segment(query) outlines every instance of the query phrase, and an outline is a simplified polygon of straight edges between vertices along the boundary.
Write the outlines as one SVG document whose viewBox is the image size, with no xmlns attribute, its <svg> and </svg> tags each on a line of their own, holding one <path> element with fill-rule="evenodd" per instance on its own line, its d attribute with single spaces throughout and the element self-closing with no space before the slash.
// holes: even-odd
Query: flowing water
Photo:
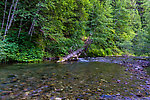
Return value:
<svg viewBox="0 0 150 100">
<path fill-rule="evenodd" d="M 123 99 L 121 98 L 131 98 L 136 96 L 139 92 L 145 96 L 148 95 L 141 85 L 146 83 L 143 81 L 138 80 L 136 76 L 128 72 L 125 67 L 116 64 L 97 62 L 88 62 L 84 61 L 82 62 L 74 62 L 61 64 L 59 63 L 51 63 L 53 62 L 38 64 L 16 64 L 4 66 L 0 66 L 0 99 L 4 100 L 7 99 L 19 99 L 17 100 L 26 99 L 38 99 L 49 100 L 51 97 L 51 100 L 58 98 L 64 99 L 79 99 L 77 100 L 84 99 L 84 100 L 91 99 L 99 99 L 104 98 L 108 99 L 117 98 Z"/>
<path fill-rule="evenodd" d="M 149 74 L 150 76 L 150 66 L 146 68 L 147 72 L 147 74 Z"/>
</svg>

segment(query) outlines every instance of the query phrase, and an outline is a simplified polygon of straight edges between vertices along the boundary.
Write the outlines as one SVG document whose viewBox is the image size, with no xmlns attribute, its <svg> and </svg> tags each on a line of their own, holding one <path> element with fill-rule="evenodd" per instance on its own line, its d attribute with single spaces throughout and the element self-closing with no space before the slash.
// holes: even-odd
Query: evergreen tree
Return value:
<svg viewBox="0 0 150 100">
<path fill-rule="evenodd" d="M 89 18 L 87 22 L 87 28 L 86 32 L 90 34 L 92 38 L 93 42 L 93 44 L 91 46 L 92 50 L 91 48 L 89 51 L 90 56 L 100 56 L 111 55 L 112 53 L 112 49 L 114 45 L 114 39 L 113 41 L 114 36 L 113 31 L 114 33 L 112 26 L 112 21 L 113 23 L 111 12 L 112 14 L 111 1 L 109 0 L 105 1 L 101 1 L 101 2 L 97 0 L 91 0 L 92 7 L 91 8 L 93 9 L 90 9 L 89 14 Z M 111 53 L 109 52 L 108 54 L 107 50 L 111 51 Z"/>
<path fill-rule="evenodd" d="M 148 28 L 149 21 L 149 17 L 150 13 L 149 15 L 150 9 L 150 4 L 149 6 L 150 2 L 149 0 L 136 0 L 137 8 L 139 12 L 140 17 L 141 17 L 142 28 Z"/>
<path fill-rule="evenodd" d="M 135 47 L 134 48 L 136 52 L 135 53 L 139 55 L 143 54 L 150 55 L 150 50 L 149 52 L 150 48 L 149 49 L 150 45 L 150 4 L 149 6 L 150 2 L 149 0 L 137 0 L 137 9 L 138 9 L 141 20 L 141 24 L 142 26 L 140 30 L 138 31 L 136 36 L 134 40 L 135 42 L 136 40 L 135 45 Z"/>
<path fill-rule="evenodd" d="M 113 2 L 113 6 L 114 10 L 113 14 L 114 18 L 113 16 L 115 26 L 114 28 L 116 31 L 116 39 L 118 47 L 124 51 L 129 51 L 127 52 L 132 51 L 129 49 L 133 49 L 130 47 L 132 46 L 132 42 L 131 42 L 135 35 L 136 29 L 141 27 L 140 26 L 139 20 L 137 23 L 136 21 L 137 21 L 134 17 L 137 15 L 136 12 L 134 2 L 132 2 L 129 0 L 115 0 L 117 1 Z"/>
<path fill-rule="evenodd" d="M 84 27 L 85 27 L 84 21 L 89 17 L 85 8 L 87 7 L 88 9 L 89 1 L 90 0 L 83 0 L 85 1 L 79 0 L 65 0 L 61 1 L 53 0 L 47 0 L 46 2 L 42 4 L 45 9 L 43 9 L 41 13 L 42 23 L 43 24 L 42 29 L 44 31 L 44 35 L 45 35 L 47 39 L 47 43 L 46 50 L 52 54 L 62 56 L 69 53 L 68 52 L 69 50 L 73 51 L 80 47 L 84 45 L 84 43 L 81 39 L 82 37 L 85 33 Z"/>
<path fill-rule="evenodd" d="M 135 50 L 135 54 L 142 55 L 142 54 L 149 55 L 150 39 L 150 0 L 43 0 L 33 0 L 32 2 L 29 0 L 22 1 L 18 0 L 0 0 L 0 9 L 3 13 L 0 13 L 0 50 L 1 48 L 0 57 L 1 57 L 0 61 L 5 60 L 3 59 L 22 61 L 29 61 L 42 60 L 43 57 L 59 56 L 63 56 L 68 54 L 73 51 L 77 50 L 79 48 L 83 47 L 85 41 L 89 36 L 93 41 L 93 42 L 87 52 L 88 56 L 104 56 L 108 55 L 121 54 L 132 53 L 132 55 Z"/>
</svg>

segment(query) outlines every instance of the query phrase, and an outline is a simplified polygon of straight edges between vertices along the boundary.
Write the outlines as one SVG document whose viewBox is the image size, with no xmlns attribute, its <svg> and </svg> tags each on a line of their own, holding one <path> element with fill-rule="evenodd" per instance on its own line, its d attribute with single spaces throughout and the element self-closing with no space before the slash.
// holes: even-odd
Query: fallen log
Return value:
<svg viewBox="0 0 150 100">
<path fill-rule="evenodd" d="M 57 61 L 58 62 L 64 62 L 69 60 L 70 59 L 76 57 L 74 58 L 78 58 L 81 53 L 83 50 L 83 48 L 81 48 L 77 50 L 70 54 L 65 57 L 64 57 Z"/>
<path fill-rule="evenodd" d="M 70 54 L 64 57 L 60 58 L 61 59 L 56 62 L 66 62 L 64 61 L 72 60 L 72 58 L 75 58 L 77 60 L 79 56 L 80 56 L 82 52 L 87 50 L 89 43 L 90 45 L 92 41 L 90 41 L 92 40 L 88 38 L 90 37 L 88 37 L 85 42 L 83 47 L 79 49 L 78 49 Z"/>
</svg>

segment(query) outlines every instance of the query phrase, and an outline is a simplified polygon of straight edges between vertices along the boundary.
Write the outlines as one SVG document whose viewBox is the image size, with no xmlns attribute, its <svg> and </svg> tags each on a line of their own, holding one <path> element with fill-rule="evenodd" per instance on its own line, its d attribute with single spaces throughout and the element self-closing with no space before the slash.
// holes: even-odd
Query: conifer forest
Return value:
<svg viewBox="0 0 150 100">
<path fill-rule="evenodd" d="M 150 100 L 150 0 L 0 0 L 0 100 Z"/>
<path fill-rule="evenodd" d="M 1 0 L 0 3 L 0 41 L 0 62 L 30 62 L 43 61 L 44 58 L 58 57 L 62 57 L 69 54 L 74 51 L 84 46 L 85 40 L 89 37 L 92 41 L 85 53 L 81 54 L 81 57 L 117 56 L 125 55 L 140 56 L 150 56 L 150 0 L 32 0 L 32 2 L 29 0 Z"/>
</svg>

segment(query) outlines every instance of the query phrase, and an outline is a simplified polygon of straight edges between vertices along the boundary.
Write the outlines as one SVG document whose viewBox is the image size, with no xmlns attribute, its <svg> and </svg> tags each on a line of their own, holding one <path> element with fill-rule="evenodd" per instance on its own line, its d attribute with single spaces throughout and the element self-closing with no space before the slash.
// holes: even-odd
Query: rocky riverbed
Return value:
<svg viewBox="0 0 150 100">
<path fill-rule="evenodd" d="M 147 84 L 143 85 L 140 85 L 144 88 L 142 89 L 145 89 L 149 95 L 148 97 L 144 97 L 144 94 L 143 96 L 142 93 L 139 92 L 139 94 L 135 94 L 137 95 L 133 97 L 140 97 L 138 98 L 143 97 L 143 98 L 140 99 L 146 99 L 150 100 L 150 81 L 149 68 L 146 67 L 150 67 L 150 57 L 136 57 L 130 56 L 132 57 L 127 56 L 125 57 L 105 57 L 89 58 L 85 58 L 87 59 L 80 58 L 79 61 L 88 62 L 94 62 L 92 61 L 101 62 L 113 63 L 120 64 L 122 66 L 126 67 L 126 71 L 130 72 L 132 74 L 137 77 L 137 79 L 145 82 Z M 146 72 L 145 68 L 149 69 Z"/>
<path fill-rule="evenodd" d="M 68 100 L 66 99 L 73 100 L 89 100 L 87 99 L 94 100 L 92 99 L 100 100 L 104 99 L 112 100 L 112 99 L 116 100 L 129 99 L 127 100 L 134 99 L 139 99 L 150 100 L 150 77 L 144 67 L 148 67 L 150 63 L 149 58 L 145 57 L 98 57 L 96 58 L 79 58 L 78 62 L 58 63 L 53 63 L 31 64 L 18 64 L 3 66 L 0 67 L 0 74 L 1 72 L 0 81 L 0 99 L 5 100 L 11 100 L 9 99 L 18 100 Z"/>
</svg>

